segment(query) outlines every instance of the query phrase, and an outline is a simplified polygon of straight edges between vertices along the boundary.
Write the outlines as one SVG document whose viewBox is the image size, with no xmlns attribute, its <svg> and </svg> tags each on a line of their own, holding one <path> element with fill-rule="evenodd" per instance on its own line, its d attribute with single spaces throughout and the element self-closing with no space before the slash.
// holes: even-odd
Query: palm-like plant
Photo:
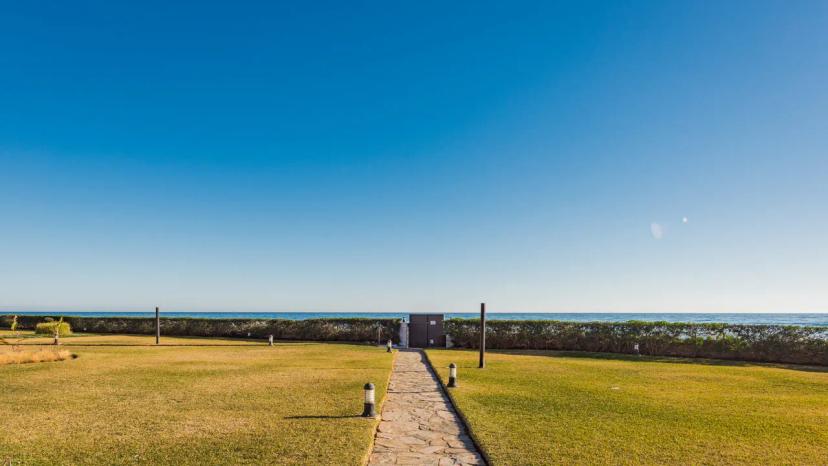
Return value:
<svg viewBox="0 0 828 466">
<path fill-rule="evenodd" d="M 0 337 L 0 344 L 5 345 L 11 346 L 13 351 L 19 350 L 19 345 L 22 340 L 21 333 L 18 329 L 18 316 L 14 315 L 10 327 L 12 333 L 11 337 Z"/>
</svg>

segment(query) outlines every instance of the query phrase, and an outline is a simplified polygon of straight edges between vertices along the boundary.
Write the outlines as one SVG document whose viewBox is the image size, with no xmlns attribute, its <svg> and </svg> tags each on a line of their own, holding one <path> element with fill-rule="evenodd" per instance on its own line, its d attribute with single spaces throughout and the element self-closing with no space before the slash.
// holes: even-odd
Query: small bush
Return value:
<svg viewBox="0 0 828 466">
<path fill-rule="evenodd" d="M 52 336 L 56 334 L 56 333 L 60 336 L 66 336 L 72 333 L 70 324 L 68 322 L 56 321 L 51 322 L 46 322 L 38 323 L 35 328 L 35 334 L 44 334 Z"/>
</svg>

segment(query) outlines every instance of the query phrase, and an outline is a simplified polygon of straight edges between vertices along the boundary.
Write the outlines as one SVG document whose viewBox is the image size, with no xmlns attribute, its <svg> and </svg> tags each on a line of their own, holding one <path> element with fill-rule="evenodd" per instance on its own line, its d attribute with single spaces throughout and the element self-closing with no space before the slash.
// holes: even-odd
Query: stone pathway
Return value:
<svg viewBox="0 0 828 466">
<path fill-rule="evenodd" d="M 395 362 L 373 450 L 368 465 L 432 465 L 436 466 L 459 465 L 481 465 L 485 464 L 471 440 L 435 376 L 429 369 L 421 350 L 400 350 Z"/>
</svg>

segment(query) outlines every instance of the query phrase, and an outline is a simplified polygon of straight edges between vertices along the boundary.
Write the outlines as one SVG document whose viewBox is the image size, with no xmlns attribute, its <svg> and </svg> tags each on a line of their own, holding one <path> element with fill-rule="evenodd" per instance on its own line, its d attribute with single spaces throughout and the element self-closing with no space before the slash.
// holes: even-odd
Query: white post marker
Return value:
<svg viewBox="0 0 828 466">
<path fill-rule="evenodd" d="M 457 387 L 456 379 L 457 377 L 457 366 L 456 364 L 452 362 L 449 367 L 449 378 L 448 387 L 451 388 Z"/>
<path fill-rule="evenodd" d="M 392 347 L 393 345 L 392 340 L 389 339 L 387 342 L 387 352 L 390 353 L 392 352 Z"/>
<path fill-rule="evenodd" d="M 402 348 L 408 348 L 408 339 L 409 335 L 408 328 L 408 324 L 405 320 L 405 318 L 403 318 L 400 323 L 399 338 L 400 338 L 399 347 Z"/>
<path fill-rule="evenodd" d="M 271 333 L 271 335 L 269 335 L 268 340 L 269 346 L 273 346 L 274 344 L 274 337 Z"/>
<path fill-rule="evenodd" d="M 635 343 L 633 349 L 634 354 L 639 355 L 640 355 L 639 344 L 637 343 Z"/>
<path fill-rule="evenodd" d="M 375 388 L 373 384 L 369 382 L 364 385 L 364 410 L 362 416 L 365 417 L 376 417 L 375 400 Z"/>
</svg>

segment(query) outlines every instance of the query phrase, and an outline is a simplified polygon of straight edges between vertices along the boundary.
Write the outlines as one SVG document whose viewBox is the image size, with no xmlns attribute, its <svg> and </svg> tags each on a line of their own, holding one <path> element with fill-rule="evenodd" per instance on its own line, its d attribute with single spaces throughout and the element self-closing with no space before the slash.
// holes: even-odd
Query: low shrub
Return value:
<svg viewBox="0 0 828 466">
<path fill-rule="evenodd" d="M 512 320 L 493 320 L 487 322 L 486 342 L 489 349 L 517 349 L 568 350 L 617 353 L 633 353 L 637 343 L 641 354 L 664 356 L 693 357 L 820 365 L 828 365 L 828 327 L 815 327 L 768 325 L 751 325 L 704 323 L 642 322 L 637 321 L 621 322 L 516 321 Z M 479 340 L 479 319 L 449 319 L 444 322 L 445 333 L 450 336 L 455 346 L 477 348 Z"/>
<path fill-rule="evenodd" d="M 68 322 L 62 321 L 56 321 L 44 322 L 36 324 L 35 329 L 35 334 L 44 334 L 52 336 L 56 334 L 60 336 L 66 336 L 72 334 L 71 326 Z"/>
</svg>

